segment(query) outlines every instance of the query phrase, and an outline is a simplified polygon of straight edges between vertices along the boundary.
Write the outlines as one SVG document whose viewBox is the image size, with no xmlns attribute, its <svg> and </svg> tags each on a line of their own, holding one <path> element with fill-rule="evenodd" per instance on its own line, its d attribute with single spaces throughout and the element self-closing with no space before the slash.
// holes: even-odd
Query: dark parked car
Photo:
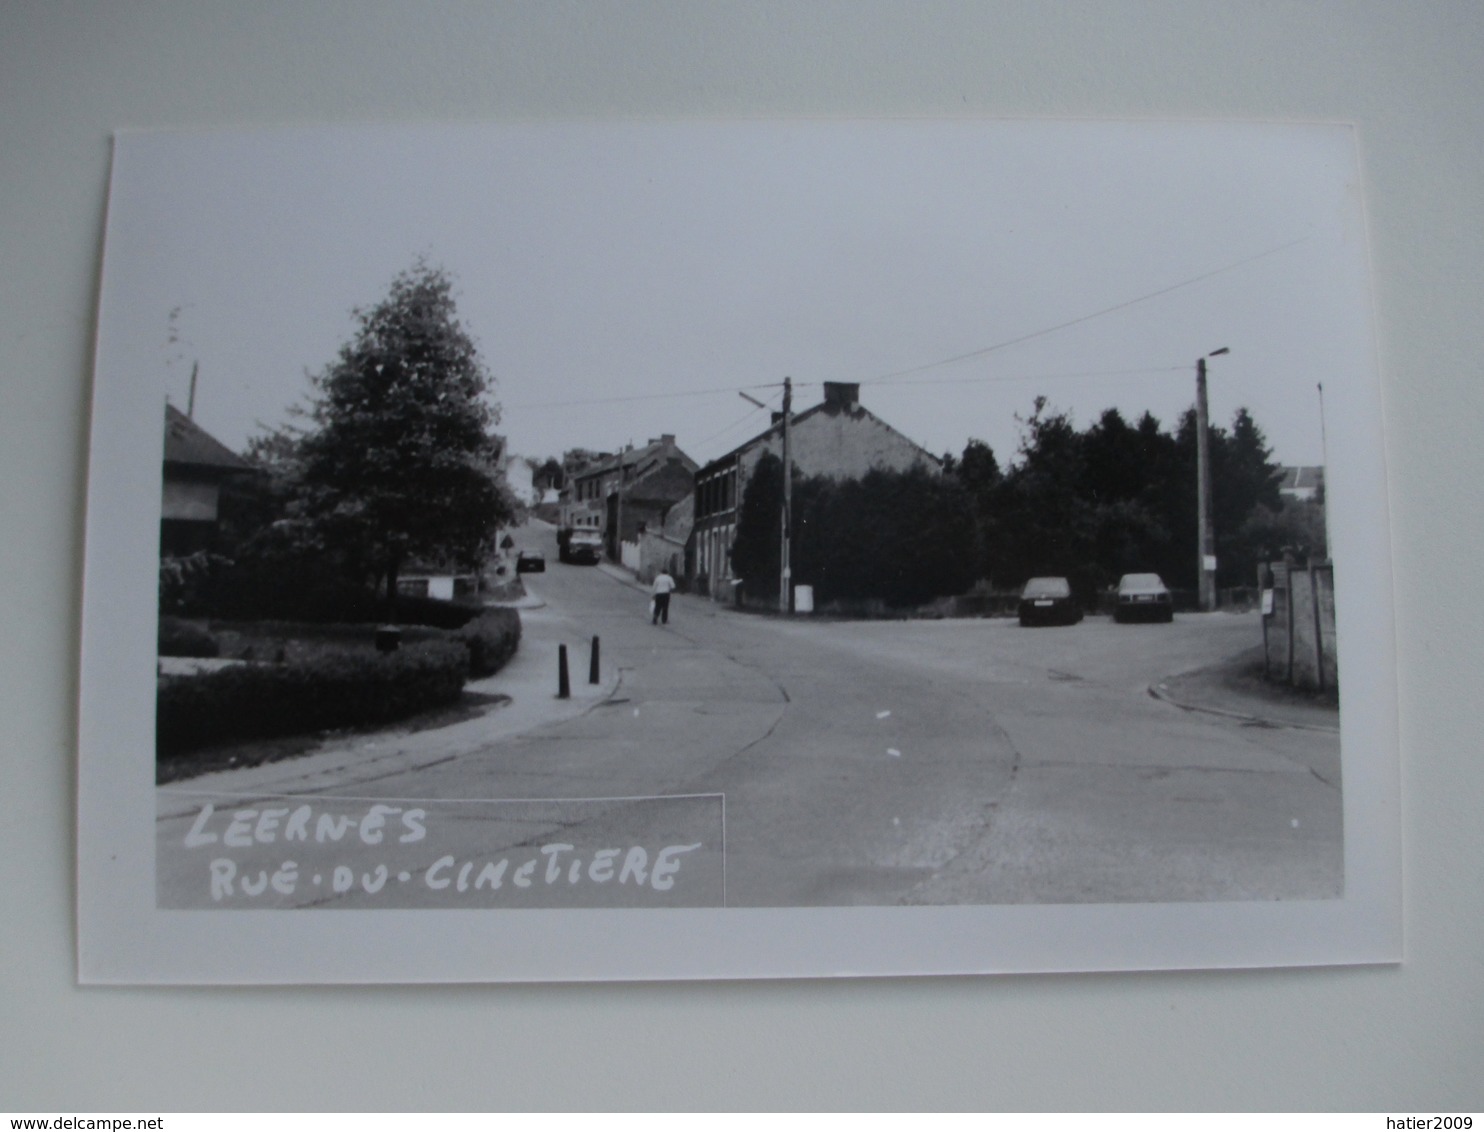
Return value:
<svg viewBox="0 0 1484 1132">
<path fill-rule="evenodd" d="M 1150 573 L 1124 574 L 1118 583 L 1114 613 L 1114 620 L 1120 623 L 1137 620 L 1171 622 L 1173 618 L 1173 605 L 1171 593 L 1158 574 Z"/>
<path fill-rule="evenodd" d="M 546 565 L 544 555 L 541 551 L 527 550 L 518 551 L 516 562 L 516 570 L 517 574 L 532 572 L 544 572 Z"/>
<path fill-rule="evenodd" d="M 1082 620 L 1083 612 L 1073 596 L 1069 581 L 1064 577 L 1037 577 L 1029 580 L 1023 589 L 1018 608 L 1019 621 L 1022 626 L 1059 624 L 1064 625 L 1074 624 Z"/>
</svg>

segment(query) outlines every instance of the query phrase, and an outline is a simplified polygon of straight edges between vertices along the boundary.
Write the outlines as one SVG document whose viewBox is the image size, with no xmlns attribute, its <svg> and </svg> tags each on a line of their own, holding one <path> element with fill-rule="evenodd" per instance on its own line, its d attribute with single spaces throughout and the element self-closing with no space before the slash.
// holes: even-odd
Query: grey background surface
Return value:
<svg viewBox="0 0 1484 1132">
<path fill-rule="evenodd" d="M 1484 319 L 1484 12 L 1471 3 L 777 3 L 771 4 L 53 3 L 0 3 L 0 649 L 0 1106 L 45 1111 L 306 1108 L 756 1107 L 1484 1109 L 1484 911 L 1479 605 L 1476 593 Z M 91 344 L 111 130 L 115 128 L 580 117 L 980 115 L 1252 118 L 1357 122 L 1371 219 L 1392 490 L 1406 862 L 1406 961 L 1401 967 L 1142 975 L 678 985 L 204 990 L 76 988 L 73 975 L 74 705 Z"/>
</svg>

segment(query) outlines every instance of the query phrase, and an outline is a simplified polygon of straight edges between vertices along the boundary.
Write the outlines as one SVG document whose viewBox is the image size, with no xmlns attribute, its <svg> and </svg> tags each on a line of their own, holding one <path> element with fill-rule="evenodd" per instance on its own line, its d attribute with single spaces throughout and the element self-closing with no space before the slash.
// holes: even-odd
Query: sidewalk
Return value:
<svg viewBox="0 0 1484 1132">
<path fill-rule="evenodd" d="M 1216 665 L 1171 676 L 1151 686 L 1148 691 L 1154 697 L 1184 709 L 1222 715 L 1260 725 L 1339 733 L 1339 715 L 1337 703 L 1317 696 L 1265 682 L 1261 674 L 1262 650 L 1259 646 L 1231 657 Z"/>
<path fill-rule="evenodd" d="M 649 587 L 638 581 L 634 573 L 624 567 L 601 560 L 597 565 L 597 569 L 618 581 L 644 593 L 650 593 Z"/>
</svg>

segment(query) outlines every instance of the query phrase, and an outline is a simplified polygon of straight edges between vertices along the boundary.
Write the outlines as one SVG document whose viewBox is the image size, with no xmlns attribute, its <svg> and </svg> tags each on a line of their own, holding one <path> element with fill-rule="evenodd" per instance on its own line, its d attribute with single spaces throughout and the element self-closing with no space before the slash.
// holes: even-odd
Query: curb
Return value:
<svg viewBox="0 0 1484 1132">
<path fill-rule="evenodd" d="M 641 583 L 627 570 L 601 561 L 597 566 L 600 571 L 611 578 L 638 591 L 648 593 L 648 589 Z"/>
<path fill-rule="evenodd" d="M 545 608 L 547 604 L 545 600 L 531 595 L 509 602 L 491 601 L 484 603 L 486 608 L 509 608 L 519 610 Z"/>
<path fill-rule="evenodd" d="M 1303 730 L 1336 735 L 1340 734 L 1340 728 L 1320 725 L 1280 721 L 1241 712 L 1184 702 L 1170 695 L 1165 684 L 1150 684 L 1147 690 L 1151 697 L 1185 711 L 1198 712 L 1236 720 L 1247 724 L 1270 728 Z"/>
</svg>

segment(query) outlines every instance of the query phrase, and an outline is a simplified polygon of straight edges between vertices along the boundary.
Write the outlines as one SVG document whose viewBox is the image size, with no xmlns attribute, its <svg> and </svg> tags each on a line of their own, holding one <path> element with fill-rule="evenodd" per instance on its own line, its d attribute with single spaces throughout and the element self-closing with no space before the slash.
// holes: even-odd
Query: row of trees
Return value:
<svg viewBox="0 0 1484 1132">
<path fill-rule="evenodd" d="M 393 613 L 399 574 L 412 561 L 467 571 L 477 569 L 494 550 L 494 538 L 515 513 L 501 467 L 503 443 L 493 431 L 499 411 L 489 397 L 493 383 L 473 341 L 458 319 L 451 281 L 444 272 L 420 262 L 394 280 L 384 301 L 354 312 L 358 330 L 323 371 L 312 376 L 309 403 L 292 411 L 295 423 L 251 440 L 247 455 L 266 475 L 237 492 L 225 520 L 238 591 L 290 586 L 306 601 L 314 592 L 341 585 L 380 587 Z"/>
<path fill-rule="evenodd" d="M 1083 430 L 1040 397 L 1024 426 L 1017 460 L 1003 469 L 988 445 L 972 439 L 959 457 L 946 456 L 941 477 L 921 467 L 905 472 L 876 471 L 857 481 L 794 477 L 793 580 L 815 586 L 822 601 L 876 598 L 898 608 L 965 591 L 981 578 L 994 589 L 1012 589 L 1034 575 L 1066 575 L 1085 601 L 1127 572 L 1159 572 L 1173 588 L 1197 586 L 1196 419 L 1190 409 L 1170 433 L 1148 412 L 1132 425 L 1114 408 Z M 1255 420 L 1242 408 L 1227 429 L 1209 429 L 1219 586 L 1251 585 L 1257 562 L 1283 552 L 1324 555 L 1322 505 L 1286 503 L 1277 492 L 1282 475 Z M 777 595 L 781 528 L 777 517 L 783 471 L 776 457 L 760 461 L 744 495 L 732 565 L 753 593 Z"/>
<path fill-rule="evenodd" d="M 1083 594 L 1108 585 L 1125 572 L 1157 571 L 1174 588 L 1197 587 L 1197 424 L 1194 409 L 1185 411 L 1173 432 L 1167 432 L 1149 412 L 1132 425 L 1115 409 L 1106 410 L 1089 428 L 1078 430 L 1066 413 L 1051 411 L 1041 397 L 1025 427 L 1017 462 L 1002 472 L 988 447 L 974 440 L 949 468 L 971 491 L 981 544 L 983 577 L 1012 584 L 1034 574 L 1065 574 Z M 1258 561 L 1285 551 L 1324 554 L 1322 515 L 1307 507 L 1286 505 L 1278 490 L 1282 475 L 1259 427 L 1245 408 L 1237 411 L 1229 428 L 1208 429 L 1218 586 L 1253 585 Z"/>
</svg>

